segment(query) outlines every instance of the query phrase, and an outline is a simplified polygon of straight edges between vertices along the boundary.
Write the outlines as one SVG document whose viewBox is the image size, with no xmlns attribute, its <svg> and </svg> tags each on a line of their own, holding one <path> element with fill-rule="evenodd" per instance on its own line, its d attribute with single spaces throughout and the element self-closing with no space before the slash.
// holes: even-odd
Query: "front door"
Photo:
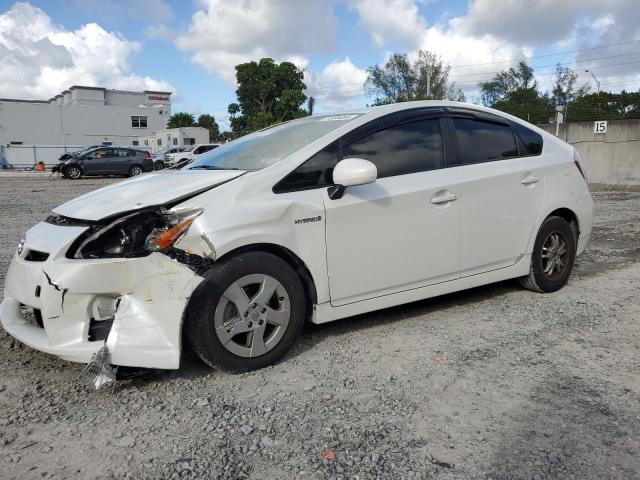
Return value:
<svg viewBox="0 0 640 480">
<path fill-rule="evenodd" d="M 350 141 L 342 142 L 342 158 L 363 158 L 371 161 L 378 167 L 378 180 L 372 184 L 348 187 L 342 198 L 331 200 L 326 192 L 324 196 L 326 227 L 327 256 L 331 303 L 337 306 L 459 278 L 460 265 L 460 236 L 457 168 L 445 168 L 441 121 L 437 118 L 425 118 L 389 126 Z"/>
<path fill-rule="evenodd" d="M 110 159 L 113 155 L 113 148 L 101 148 L 90 152 L 83 157 L 83 164 L 82 166 L 85 173 L 89 175 L 104 174 L 108 172 Z"/>
</svg>

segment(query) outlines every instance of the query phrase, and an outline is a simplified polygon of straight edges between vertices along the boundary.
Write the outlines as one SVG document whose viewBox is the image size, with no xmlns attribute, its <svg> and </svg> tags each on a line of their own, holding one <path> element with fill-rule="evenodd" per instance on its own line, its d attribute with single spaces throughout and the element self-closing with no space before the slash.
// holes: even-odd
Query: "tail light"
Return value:
<svg viewBox="0 0 640 480">
<path fill-rule="evenodd" d="M 151 154 L 148 152 L 147 151 L 145 158 L 145 160 L 151 160 L 152 158 Z"/>
<path fill-rule="evenodd" d="M 574 163 L 576 167 L 580 173 L 586 184 L 588 185 L 588 181 L 584 168 L 583 169 L 581 158 L 577 150 L 574 147 Z"/>
</svg>

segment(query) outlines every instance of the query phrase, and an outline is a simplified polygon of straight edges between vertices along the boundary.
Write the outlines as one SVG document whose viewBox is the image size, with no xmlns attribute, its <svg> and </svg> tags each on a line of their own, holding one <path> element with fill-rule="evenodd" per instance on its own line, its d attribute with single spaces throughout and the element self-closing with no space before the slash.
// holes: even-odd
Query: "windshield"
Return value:
<svg viewBox="0 0 640 480">
<path fill-rule="evenodd" d="M 188 169 L 223 170 L 258 170 L 273 165 L 333 130 L 360 116 L 360 114 L 340 114 L 308 117 L 277 125 L 245 136 L 214 149 L 199 157 Z"/>
<path fill-rule="evenodd" d="M 193 150 L 195 147 L 195 145 L 191 146 L 190 146 L 183 150 L 186 152 L 189 152 Z"/>
</svg>

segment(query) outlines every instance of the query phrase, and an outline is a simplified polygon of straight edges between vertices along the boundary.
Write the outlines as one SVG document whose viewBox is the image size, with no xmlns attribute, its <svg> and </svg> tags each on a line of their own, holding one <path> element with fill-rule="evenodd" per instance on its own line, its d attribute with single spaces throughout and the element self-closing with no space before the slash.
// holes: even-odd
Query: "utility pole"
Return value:
<svg viewBox="0 0 640 480">
<path fill-rule="evenodd" d="M 594 80 L 595 80 L 597 88 L 597 94 L 599 97 L 600 89 L 600 82 L 592 71 L 592 70 L 587 69 L 586 68 L 585 73 L 590 73 Z"/>
</svg>

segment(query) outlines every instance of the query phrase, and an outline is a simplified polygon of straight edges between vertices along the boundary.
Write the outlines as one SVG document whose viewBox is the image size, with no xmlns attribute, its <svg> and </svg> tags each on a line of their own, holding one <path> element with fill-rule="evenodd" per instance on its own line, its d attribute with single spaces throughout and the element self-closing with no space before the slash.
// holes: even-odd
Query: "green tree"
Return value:
<svg viewBox="0 0 640 480">
<path fill-rule="evenodd" d="M 534 69 L 521 60 L 515 69 L 512 67 L 505 71 L 500 72 L 495 75 L 493 79 L 480 83 L 482 102 L 486 105 L 494 105 L 500 101 L 507 101 L 514 92 L 529 90 L 537 91 L 538 85 L 534 77 Z"/>
<path fill-rule="evenodd" d="M 308 106 L 308 113 L 310 116 L 313 115 L 314 110 L 315 106 L 315 98 L 313 97 L 309 97 L 308 100 L 307 104 Z"/>
<path fill-rule="evenodd" d="M 209 142 L 217 141 L 220 135 L 219 127 L 213 116 L 209 114 L 202 114 L 198 117 L 197 126 L 208 129 L 209 133 Z"/>
<path fill-rule="evenodd" d="M 236 91 L 237 102 L 230 104 L 228 108 L 232 131 L 238 133 L 246 133 L 267 127 L 272 124 L 300 117 L 307 114 L 301 107 L 307 98 L 302 91 L 307 88 L 303 81 L 304 75 L 303 71 L 290 62 L 284 62 L 277 64 L 272 58 L 263 58 L 258 62 L 250 62 L 242 64 L 236 66 L 236 76 L 238 87 Z"/>
<path fill-rule="evenodd" d="M 566 120 L 575 122 L 584 121 L 609 120 L 640 119 L 640 89 L 636 92 L 627 92 L 624 90 L 618 93 L 602 92 L 577 97 L 569 105 L 567 111 Z"/>
<path fill-rule="evenodd" d="M 434 54 L 425 50 L 420 50 L 416 59 L 412 61 L 406 53 L 393 53 L 384 65 L 376 65 L 368 68 L 365 89 L 369 96 L 375 97 L 374 105 L 378 105 L 425 99 L 442 99 L 464 101 L 464 93 L 459 89 L 455 89 L 455 84 L 449 82 L 450 67 Z"/>
<path fill-rule="evenodd" d="M 565 121 L 568 121 L 568 116 L 571 104 L 578 98 L 583 97 L 588 94 L 590 87 L 587 83 L 576 89 L 577 74 L 569 68 L 558 63 L 556 69 L 551 99 L 556 111 L 562 112 L 565 117 Z"/>
<path fill-rule="evenodd" d="M 194 115 L 186 112 L 178 112 L 170 117 L 167 124 L 167 128 L 179 128 L 196 126 Z"/>
<path fill-rule="evenodd" d="M 520 62 L 516 67 L 497 73 L 491 80 L 480 83 L 482 101 L 486 105 L 513 115 L 533 123 L 548 123 L 549 119 L 555 115 L 555 108 L 553 100 L 549 95 L 541 93 L 538 88 L 538 84 L 534 77 L 534 69 L 524 62 Z"/>
</svg>

